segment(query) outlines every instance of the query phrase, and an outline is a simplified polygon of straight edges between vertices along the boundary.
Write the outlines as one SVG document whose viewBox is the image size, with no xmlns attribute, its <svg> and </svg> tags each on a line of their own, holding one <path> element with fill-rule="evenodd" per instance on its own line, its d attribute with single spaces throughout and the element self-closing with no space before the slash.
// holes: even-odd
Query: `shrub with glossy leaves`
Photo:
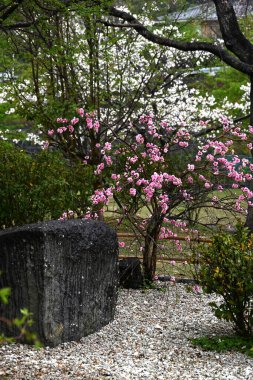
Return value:
<svg viewBox="0 0 253 380">
<path fill-rule="evenodd" d="M 215 236 L 211 244 L 200 247 L 200 256 L 201 262 L 199 274 L 199 280 L 205 292 L 210 293 L 214 292 L 223 297 L 223 303 L 214 302 L 210 303 L 216 316 L 220 319 L 224 319 L 232 322 L 237 333 L 243 336 L 250 336 L 253 332 L 253 235 L 249 233 L 248 229 L 238 225 L 235 233 L 221 233 Z"/>
</svg>

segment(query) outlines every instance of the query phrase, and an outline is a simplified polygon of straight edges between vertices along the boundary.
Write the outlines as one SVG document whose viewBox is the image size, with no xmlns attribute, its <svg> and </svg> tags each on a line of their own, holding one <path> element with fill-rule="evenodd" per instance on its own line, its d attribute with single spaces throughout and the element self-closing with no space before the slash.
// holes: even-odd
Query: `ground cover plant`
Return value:
<svg viewBox="0 0 253 380">
<path fill-rule="evenodd" d="M 205 350 L 209 350 L 218 352 L 229 351 L 237 351 L 245 354 L 252 358 L 253 358 L 253 338 L 247 338 L 239 336 L 218 336 L 214 337 L 205 337 L 190 339 L 193 344 L 199 346 Z"/>
</svg>

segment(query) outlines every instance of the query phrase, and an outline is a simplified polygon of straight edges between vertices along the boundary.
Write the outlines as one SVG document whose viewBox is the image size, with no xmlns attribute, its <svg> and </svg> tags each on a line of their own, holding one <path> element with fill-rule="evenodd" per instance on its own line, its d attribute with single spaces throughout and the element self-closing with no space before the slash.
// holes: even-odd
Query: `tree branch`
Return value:
<svg viewBox="0 0 253 380">
<path fill-rule="evenodd" d="M 17 0 L 10 6 L 8 5 L 7 7 L 3 8 L 0 9 L 3 10 L 7 8 L 7 9 L 0 17 L 1 23 L 9 17 L 10 17 L 10 15 L 14 13 L 17 8 L 21 5 L 24 0 Z"/>
<path fill-rule="evenodd" d="M 203 42 L 199 41 L 189 42 L 175 40 L 157 35 L 149 30 L 142 24 L 132 15 L 126 12 L 119 10 L 112 6 L 107 8 L 109 15 L 115 17 L 122 19 L 126 21 L 141 35 L 146 39 L 150 41 L 160 45 L 174 48 L 183 51 L 205 51 L 210 53 L 214 55 L 235 69 L 248 75 L 253 75 L 253 66 L 247 63 L 239 61 L 239 59 L 232 55 L 220 45 L 216 45 L 213 43 Z"/>
</svg>

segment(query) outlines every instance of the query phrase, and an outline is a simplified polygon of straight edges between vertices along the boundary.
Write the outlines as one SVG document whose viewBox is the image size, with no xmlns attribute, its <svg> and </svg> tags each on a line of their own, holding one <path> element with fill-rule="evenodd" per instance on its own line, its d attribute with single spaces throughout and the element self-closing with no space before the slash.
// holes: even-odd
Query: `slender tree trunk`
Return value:
<svg viewBox="0 0 253 380">
<path fill-rule="evenodd" d="M 143 262 L 144 276 L 145 280 L 152 282 L 155 275 L 156 270 L 157 248 L 159 237 L 160 230 L 163 218 L 159 212 L 155 212 L 150 221 L 147 228 L 147 233 L 146 233 L 144 249 L 143 254 Z"/>
</svg>

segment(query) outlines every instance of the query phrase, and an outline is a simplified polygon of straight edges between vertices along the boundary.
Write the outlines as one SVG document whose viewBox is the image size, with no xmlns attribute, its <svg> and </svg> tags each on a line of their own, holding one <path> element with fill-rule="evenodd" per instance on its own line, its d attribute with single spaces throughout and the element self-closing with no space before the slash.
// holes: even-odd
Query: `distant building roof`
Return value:
<svg viewBox="0 0 253 380">
<path fill-rule="evenodd" d="M 217 20 L 217 16 L 214 4 L 206 3 L 201 5 L 190 7 L 186 9 L 182 9 L 181 11 L 172 13 L 169 16 L 175 20 L 178 21 L 186 21 L 190 19 L 196 19 L 207 20 L 212 21 Z M 234 8 L 235 12 L 238 17 L 244 17 L 248 14 L 253 14 L 253 5 L 247 5 L 246 2 L 241 2 L 236 4 L 235 3 Z"/>
</svg>

